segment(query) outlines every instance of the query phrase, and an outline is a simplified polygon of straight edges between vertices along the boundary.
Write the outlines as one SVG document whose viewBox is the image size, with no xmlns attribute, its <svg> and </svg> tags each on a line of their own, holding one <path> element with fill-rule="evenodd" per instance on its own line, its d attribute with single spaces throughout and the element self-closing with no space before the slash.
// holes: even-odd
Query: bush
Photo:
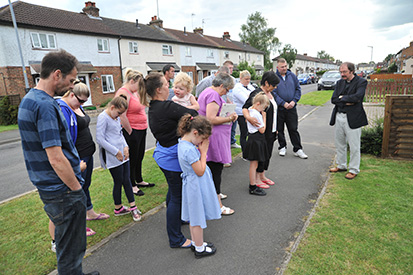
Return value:
<svg viewBox="0 0 413 275">
<path fill-rule="evenodd" d="M 383 127 L 384 118 L 379 118 L 381 119 L 376 119 L 373 126 L 371 127 L 366 127 L 362 129 L 361 138 L 361 153 L 364 153 L 373 155 L 377 156 L 381 156 L 382 149 Z"/>
<path fill-rule="evenodd" d="M 86 110 L 96 110 L 97 109 L 96 106 L 88 106 L 83 108 Z"/>
<path fill-rule="evenodd" d="M 10 101 L 8 96 L 4 96 L 0 101 L 0 125 L 8 125 L 17 124 L 17 120 L 18 106 L 10 104 Z"/>
<path fill-rule="evenodd" d="M 108 99 L 98 106 L 101 107 L 106 107 L 108 103 L 113 99 L 111 98 Z"/>
</svg>

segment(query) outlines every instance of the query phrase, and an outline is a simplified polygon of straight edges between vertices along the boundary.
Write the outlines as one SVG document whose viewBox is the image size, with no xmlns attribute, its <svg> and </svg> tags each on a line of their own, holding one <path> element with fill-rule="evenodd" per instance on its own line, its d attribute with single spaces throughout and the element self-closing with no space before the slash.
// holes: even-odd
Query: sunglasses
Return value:
<svg viewBox="0 0 413 275">
<path fill-rule="evenodd" d="M 73 93 L 75 97 L 76 97 L 80 104 L 84 104 L 87 100 L 83 100 L 78 97 L 75 93 Z"/>
</svg>

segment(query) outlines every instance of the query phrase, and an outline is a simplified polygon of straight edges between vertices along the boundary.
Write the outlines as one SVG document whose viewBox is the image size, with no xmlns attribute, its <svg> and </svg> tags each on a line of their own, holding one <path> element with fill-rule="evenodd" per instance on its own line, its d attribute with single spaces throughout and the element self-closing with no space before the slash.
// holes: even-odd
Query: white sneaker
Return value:
<svg viewBox="0 0 413 275">
<path fill-rule="evenodd" d="M 56 252 L 56 243 L 53 241 L 51 241 L 51 249 L 55 254 Z"/>
<path fill-rule="evenodd" d="M 285 156 L 286 154 L 286 147 L 284 147 L 279 150 L 279 155 L 281 156 Z"/>
<path fill-rule="evenodd" d="M 231 167 L 231 163 L 225 163 L 223 166 L 224 168 L 228 168 Z"/>
<path fill-rule="evenodd" d="M 304 150 L 300 149 L 298 151 L 294 153 L 294 155 L 301 158 L 302 159 L 306 159 L 309 157 L 302 151 Z"/>
<path fill-rule="evenodd" d="M 232 143 L 234 144 L 231 144 L 231 148 L 237 148 L 238 149 L 242 147 L 236 143 Z"/>
<path fill-rule="evenodd" d="M 228 196 L 224 194 L 220 193 L 219 195 L 221 199 L 222 200 L 227 198 Z"/>
</svg>

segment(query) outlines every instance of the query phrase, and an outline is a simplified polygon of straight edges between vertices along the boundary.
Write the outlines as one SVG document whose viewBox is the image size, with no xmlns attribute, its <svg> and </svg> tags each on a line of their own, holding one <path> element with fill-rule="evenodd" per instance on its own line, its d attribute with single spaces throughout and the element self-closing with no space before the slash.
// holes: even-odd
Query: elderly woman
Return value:
<svg viewBox="0 0 413 275">
<path fill-rule="evenodd" d="M 242 112 L 242 108 L 248 98 L 250 93 L 256 89 L 250 84 L 251 76 L 248 70 L 240 71 L 240 82 L 236 83 L 232 91 L 233 95 L 233 101 L 236 106 L 235 112 L 237 113 L 239 119 L 237 119 L 240 131 L 240 142 L 242 150 L 244 150 L 246 144 L 246 140 L 248 133 L 247 125 L 244 116 Z"/>
<path fill-rule="evenodd" d="M 218 73 L 212 83 L 212 86 L 204 90 L 201 94 L 198 100 L 200 107 L 199 114 L 206 116 L 213 126 L 212 134 L 209 138 L 210 142 L 207 157 L 207 164 L 211 170 L 221 209 L 222 215 L 230 215 L 234 213 L 234 210 L 222 205 L 221 198 L 221 176 L 224 163 L 231 163 L 231 153 L 230 142 L 224 142 L 230 140 L 231 130 L 231 122 L 237 121 L 238 115 L 234 112 L 227 116 L 220 116 L 220 114 L 222 107 L 225 102 L 222 98 L 222 96 L 227 94 L 229 90 L 234 87 L 234 82 L 231 76 L 225 73 Z"/>
<path fill-rule="evenodd" d="M 175 248 L 191 248 L 191 240 L 185 238 L 181 231 L 181 216 L 182 194 L 182 180 L 181 175 L 182 171 L 179 165 L 177 151 L 178 143 L 177 128 L 179 120 L 183 115 L 188 113 L 195 117 L 198 113 L 195 110 L 187 108 L 167 99 L 169 95 L 169 84 L 163 75 L 155 73 L 151 73 L 145 78 L 146 94 L 151 98 L 148 112 L 149 122 L 149 126 L 153 134 L 157 141 L 157 145 L 155 150 L 153 156 L 158 165 L 164 174 L 168 184 L 168 191 L 166 199 L 167 211 L 167 230 L 170 247 Z M 140 97 L 143 104 L 147 106 L 147 96 L 142 93 Z"/>
<path fill-rule="evenodd" d="M 145 106 L 141 104 L 139 92 L 144 93 L 145 87 L 143 75 L 138 71 L 128 68 L 125 73 L 125 81 L 122 87 L 117 91 L 116 96 L 124 95 L 127 99 L 128 105 L 127 111 L 120 116 L 121 121 L 123 128 L 123 134 L 129 147 L 130 161 L 130 180 L 132 184 L 133 193 L 137 196 L 141 196 L 145 193 L 138 187 L 153 187 L 155 184 L 143 181 L 142 174 L 142 162 L 144 157 L 146 142 L 146 134 L 148 125 L 147 122 L 147 118 L 145 110 Z"/>
<path fill-rule="evenodd" d="M 274 98 L 272 91 L 276 88 L 280 81 L 276 74 L 272 71 L 264 72 L 261 82 L 261 86 L 252 92 L 250 94 L 248 98 L 243 107 L 242 111 L 244 115 L 245 119 L 255 126 L 259 126 L 257 119 L 250 116 L 248 110 L 248 108 L 252 106 L 253 99 L 255 95 L 262 91 L 264 92 L 270 101 L 269 107 L 265 110 L 266 114 L 266 127 L 264 135 L 266 140 L 268 152 L 269 152 L 269 159 L 264 162 L 258 162 L 257 172 L 259 178 L 257 178 L 256 185 L 251 185 L 249 190 L 250 194 L 263 196 L 267 193 L 262 189 L 268 189 L 270 185 L 276 184 L 265 176 L 265 170 L 268 170 L 270 160 L 273 149 L 273 145 L 276 139 L 276 119 L 277 105 Z"/>
</svg>

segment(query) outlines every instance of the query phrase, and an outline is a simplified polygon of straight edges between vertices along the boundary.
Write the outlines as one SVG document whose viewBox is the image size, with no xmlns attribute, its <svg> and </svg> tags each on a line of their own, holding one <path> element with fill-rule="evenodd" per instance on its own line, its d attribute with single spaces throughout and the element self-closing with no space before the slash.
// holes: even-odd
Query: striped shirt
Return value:
<svg viewBox="0 0 413 275">
<path fill-rule="evenodd" d="M 45 149 L 51 147 L 58 146 L 62 148 L 63 153 L 70 163 L 80 184 L 83 185 L 79 164 L 80 162 L 78 154 L 70 135 L 66 121 L 58 103 L 52 97 L 42 90 L 35 89 L 31 89 L 27 95 L 23 98 L 19 107 L 18 118 L 18 123 L 25 162 L 30 179 L 37 189 L 44 192 L 52 192 L 57 193 L 69 190 L 68 188 L 58 176 L 55 172 L 48 159 Z"/>
</svg>

